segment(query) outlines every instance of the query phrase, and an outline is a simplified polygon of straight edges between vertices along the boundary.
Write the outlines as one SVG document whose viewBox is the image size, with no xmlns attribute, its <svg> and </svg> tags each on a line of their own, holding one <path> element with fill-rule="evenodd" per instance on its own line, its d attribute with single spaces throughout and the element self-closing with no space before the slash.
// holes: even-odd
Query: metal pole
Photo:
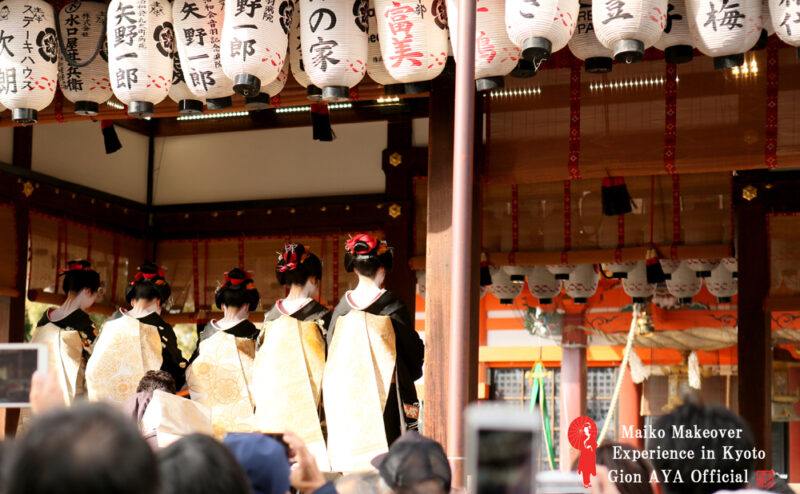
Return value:
<svg viewBox="0 0 800 494">
<path fill-rule="evenodd" d="M 458 4 L 458 18 L 457 49 L 459 61 L 456 65 L 453 174 L 452 231 L 452 250 L 453 248 L 451 303 L 452 310 L 449 337 L 449 357 L 448 382 L 449 388 L 447 416 L 447 449 L 457 481 L 463 479 L 463 458 L 464 454 L 463 439 L 463 413 L 468 397 L 467 385 L 470 316 L 471 264 L 471 239 L 474 135 L 474 95 L 476 11 L 476 0 L 456 0 Z"/>
</svg>

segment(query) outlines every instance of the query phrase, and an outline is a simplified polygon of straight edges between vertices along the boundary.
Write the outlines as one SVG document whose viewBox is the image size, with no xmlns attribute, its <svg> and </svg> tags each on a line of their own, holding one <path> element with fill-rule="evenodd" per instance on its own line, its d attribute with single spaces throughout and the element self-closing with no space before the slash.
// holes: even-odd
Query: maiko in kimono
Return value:
<svg viewBox="0 0 800 494">
<path fill-rule="evenodd" d="M 297 244 L 287 244 L 279 257 L 276 267 L 276 278 L 281 285 L 289 287 L 288 296 L 277 301 L 266 315 L 255 364 L 254 383 L 256 408 L 255 419 L 256 428 L 263 432 L 282 432 L 289 429 L 301 437 L 315 456 L 318 466 L 324 470 L 329 470 L 329 462 L 319 415 L 322 377 L 325 363 L 325 345 L 324 332 L 330 319 L 330 311 L 312 298 L 317 291 L 322 274 L 321 260 L 306 246 Z"/>
<path fill-rule="evenodd" d="M 131 310 L 120 309 L 103 324 L 87 366 L 86 377 L 89 399 L 93 401 L 106 401 L 121 407 L 129 397 L 135 394 L 138 383 L 147 371 L 160 369 L 169 372 L 175 380 L 178 390 L 185 385 L 185 371 L 188 361 L 182 357 L 173 328 L 161 318 L 160 314 L 172 291 L 165 280 L 163 269 L 149 261 L 139 267 L 134 279 L 126 289 L 126 299 L 132 306 Z"/>
<path fill-rule="evenodd" d="M 357 273 L 359 282 L 354 290 L 346 292 L 334 310 L 328 335 L 328 353 L 323 382 L 323 396 L 328 436 L 328 449 L 334 471 L 355 471 L 369 469 L 372 458 L 387 451 L 390 444 L 406 430 L 416 428 L 419 415 L 419 405 L 414 381 L 422 376 L 424 345 L 415 329 L 407 308 L 394 294 L 382 288 L 384 278 L 392 266 L 392 253 L 385 243 L 368 234 L 359 234 L 346 242 L 345 270 Z"/>
<path fill-rule="evenodd" d="M 248 432 L 252 430 L 254 403 L 252 381 L 253 363 L 255 356 L 255 341 L 259 331 L 248 318 L 250 312 L 258 307 L 260 296 L 251 278 L 243 269 L 235 268 L 225 274 L 225 282 L 216 292 L 216 304 L 223 310 L 223 318 L 209 321 L 200 336 L 197 355 L 187 371 L 187 382 L 192 400 L 209 407 L 214 435 L 220 439 L 228 432 Z"/>
</svg>

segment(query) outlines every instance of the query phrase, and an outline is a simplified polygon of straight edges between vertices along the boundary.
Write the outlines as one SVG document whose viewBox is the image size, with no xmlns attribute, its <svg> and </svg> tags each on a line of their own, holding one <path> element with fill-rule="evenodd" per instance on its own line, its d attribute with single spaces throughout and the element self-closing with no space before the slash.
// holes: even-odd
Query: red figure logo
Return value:
<svg viewBox="0 0 800 494">
<path fill-rule="evenodd" d="M 596 441 L 597 433 L 597 428 L 595 423 L 591 418 L 584 416 L 580 416 L 572 421 L 568 430 L 568 438 L 571 445 L 580 451 L 578 466 L 578 472 L 582 475 L 584 487 L 591 487 L 591 476 L 596 476 L 596 451 L 597 445 Z"/>
</svg>

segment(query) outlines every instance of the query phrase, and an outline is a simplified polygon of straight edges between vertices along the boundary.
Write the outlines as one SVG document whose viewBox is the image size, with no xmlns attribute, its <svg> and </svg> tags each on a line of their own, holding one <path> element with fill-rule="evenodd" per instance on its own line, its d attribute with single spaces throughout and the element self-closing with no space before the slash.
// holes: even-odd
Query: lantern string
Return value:
<svg viewBox="0 0 800 494">
<path fill-rule="evenodd" d="M 93 53 L 85 62 L 78 62 L 72 59 L 67 53 L 65 43 L 64 43 L 59 20 L 59 11 L 58 6 L 54 9 L 55 23 L 55 28 L 61 55 L 68 65 L 73 67 L 80 68 L 85 67 L 92 63 L 97 56 L 101 51 L 106 37 L 107 19 L 103 19 L 103 26 L 101 35 Z"/>
<path fill-rule="evenodd" d="M 677 66 L 673 63 L 666 63 L 665 91 L 665 131 L 664 154 L 664 165 L 665 169 L 668 174 L 673 174 L 677 173 L 675 161 L 676 133 L 677 97 Z"/>
<path fill-rule="evenodd" d="M 766 118 L 765 141 L 765 164 L 768 169 L 777 167 L 777 136 L 778 114 L 778 71 L 778 50 L 780 43 L 779 39 L 775 35 L 769 39 L 767 47 L 767 66 L 766 89 Z"/>
<path fill-rule="evenodd" d="M 197 238 L 192 241 L 192 264 L 193 286 L 193 292 L 194 306 L 195 310 L 199 310 L 200 303 L 199 278 L 199 241 Z"/>
</svg>

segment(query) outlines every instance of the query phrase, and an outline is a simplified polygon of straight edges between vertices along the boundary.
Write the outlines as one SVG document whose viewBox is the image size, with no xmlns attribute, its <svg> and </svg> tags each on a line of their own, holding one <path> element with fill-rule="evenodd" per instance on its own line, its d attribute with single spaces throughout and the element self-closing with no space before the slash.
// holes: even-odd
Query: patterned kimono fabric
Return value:
<svg viewBox="0 0 800 494">
<path fill-rule="evenodd" d="M 47 324 L 35 327 L 30 343 L 46 344 L 48 348 L 48 369 L 56 369 L 58 380 L 68 404 L 72 404 L 76 396 L 86 394 L 84 374 L 85 370 L 85 362 L 82 355 L 83 349 L 82 339 L 79 331 L 64 329 L 49 321 Z M 31 408 L 22 408 L 20 414 L 18 433 L 23 433 L 32 417 Z"/>
<path fill-rule="evenodd" d="M 255 341 L 249 338 L 237 337 L 224 331 L 218 331 L 200 343 L 198 356 L 187 370 L 187 382 L 192 400 L 210 408 L 213 433 L 217 439 L 222 439 L 226 432 L 252 432 L 253 408 L 254 408 L 250 385 L 255 354 Z"/>
<path fill-rule="evenodd" d="M 254 373 L 255 425 L 256 429 L 263 432 L 282 432 L 290 429 L 303 439 L 316 459 L 319 468 L 324 471 L 331 470 L 319 417 L 322 377 L 325 364 L 325 342 L 316 323 L 309 321 L 302 321 L 287 315 L 282 315 L 278 319 L 265 323 L 262 342 L 256 356 Z"/>
<path fill-rule="evenodd" d="M 160 369 L 162 365 L 162 345 L 157 327 L 143 323 L 131 316 L 123 315 L 107 320 L 95 342 L 94 348 L 86 368 L 86 382 L 90 401 L 105 401 L 121 408 L 129 397 L 135 394 L 139 381 L 147 371 Z"/>
<path fill-rule="evenodd" d="M 198 403 L 176 395 L 156 390 L 146 409 L 141 421 L 141 431 L 146 437 L 155 436 L 159 448 L 165 448 L 182 437 L 194 433 L 212 435 L 212 425 L 208 408 Z"/>
<path fill-rule="evenodd" d="M 328 434 L 328 451 L 333 471 L 347 472 L 368 470 L 372 468 L 369 460 L 388 450 L 383 414 L 395 368 L 396 358 L 395 335 L 390 317 L 373 315 L 363 311 L 353 310 L 346 315 L 338 318 L 329 351 L 324 373 L 323 388 L 324 403 Z"/>
</svg>

